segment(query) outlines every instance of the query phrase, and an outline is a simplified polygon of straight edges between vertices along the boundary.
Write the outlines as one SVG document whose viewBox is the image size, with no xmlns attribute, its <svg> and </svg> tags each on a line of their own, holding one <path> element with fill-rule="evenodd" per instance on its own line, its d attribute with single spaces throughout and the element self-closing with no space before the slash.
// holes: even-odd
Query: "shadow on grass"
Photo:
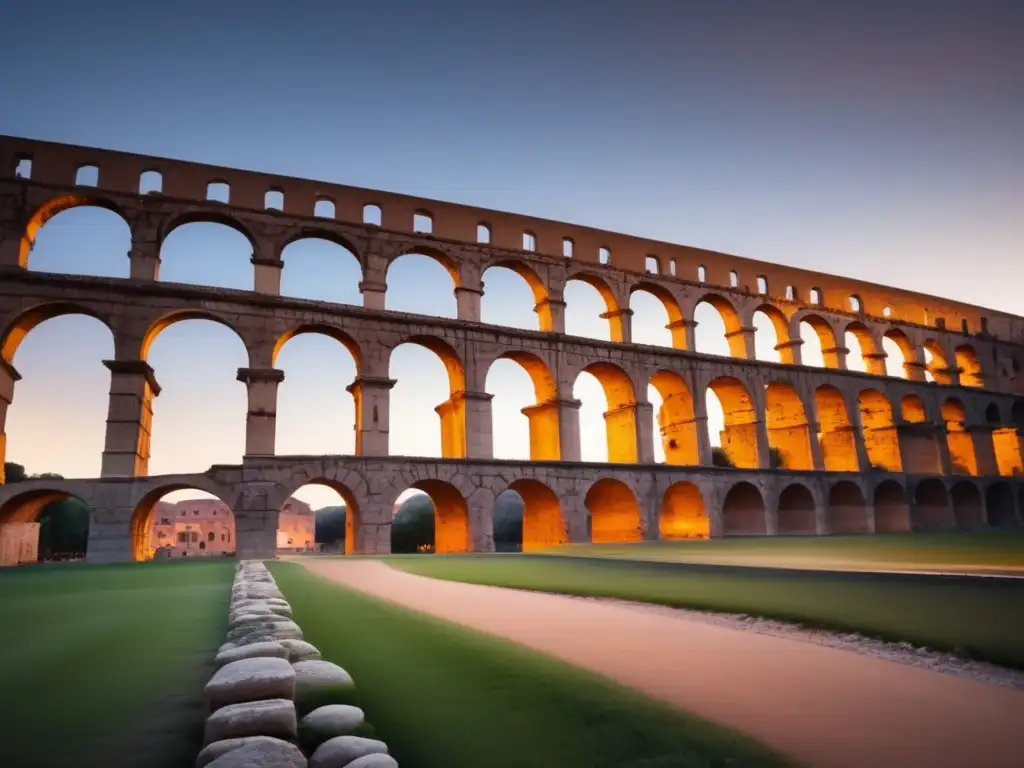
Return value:
<svg viewBox="0 0 1024 768">
<path fill-rule="evenodd" d="M 293 563 L 271 563 L 272 574 L 290 602 L 307 639 L 319 647 L 326 658 L 347 668 L 355 679 L 367 717 L 403 768 L 465 766 L 559 768 L 585 767 L 766 766 L 791 764 L 738 734 L 686 714 L 589 673 L 524 648 L 337 586 Z"/>
</svg>

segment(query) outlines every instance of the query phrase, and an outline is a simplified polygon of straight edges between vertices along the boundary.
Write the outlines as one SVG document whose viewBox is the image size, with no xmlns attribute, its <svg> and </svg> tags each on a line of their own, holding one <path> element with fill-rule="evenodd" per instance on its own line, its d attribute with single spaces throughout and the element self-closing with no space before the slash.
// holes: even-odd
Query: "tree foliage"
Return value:
<svg viewBox="0 0 1024 768">
<path fill-rule="evenodd" d="M 318 543 L 331 545 L 344 540 L 345 536 L 346 514 L 346 508 L 343 504 L 338 506 L 327 506 L 319 509 L 314 513 L 315 521 L 315 542 Z"/>
</svg>

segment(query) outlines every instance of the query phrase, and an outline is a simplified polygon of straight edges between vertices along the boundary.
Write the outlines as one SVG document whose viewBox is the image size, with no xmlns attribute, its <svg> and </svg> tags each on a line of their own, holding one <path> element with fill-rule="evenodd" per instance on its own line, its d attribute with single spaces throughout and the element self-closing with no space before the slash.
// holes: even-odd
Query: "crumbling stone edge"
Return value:
<svg viewBox="0 0 1024 768">
<path fill-rule="evenodd" d="M 322 659 L 318 649 L 304 640 L 302 630 L 292 617 L 292 611 L 265 564 L 258 560 L 242 560 L 238 565 L 232 587 L 227 640 L 219 649 L 215 659 L 216 670 L 203 691 L 207 714 L 203 747 L 196 759 L 195 768 L 240 768 L 257 765 L 263 768 L 398 768 L 384 741 L 373 738 L 374 732 L 357 703 L 357 690 L 351 677 L 342 667 Z"/>
</svg>

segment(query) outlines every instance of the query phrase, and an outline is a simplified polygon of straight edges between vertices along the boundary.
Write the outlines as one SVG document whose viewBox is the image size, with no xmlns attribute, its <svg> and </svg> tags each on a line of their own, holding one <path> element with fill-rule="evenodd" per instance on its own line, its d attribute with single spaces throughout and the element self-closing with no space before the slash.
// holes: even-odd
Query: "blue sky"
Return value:
<svg viewBox="0 0 1024 768">
<path fill-rule="evenodd" d="M 781 2 L 514 3 L 267 4 L 261 3 L 83 4 L 55 10 L 24 2 L 5 9 L 5 27 L 18 31 L 0 50 L 0 132 L 337 181 L 554 218 L 880 282 L 1019 313 L 1024 271 L 1024 222 L 1020 184 L 1024 169 L 1024 5 L 1014 2 L 878 2 L 833 4 Z M 112 343 L 105 329 L 86 318 L 61 318 L 33 330 L 14 360 L 23 377 L 8 417 L 8 458 L 39 471 L 94 477 L 102 447 Z M 233 374 L 243 362 L 241 343 L 223 328 L 194 320 L 171 328 L 155 341 L 150 360 L 164 389 L 156 404 L 151 472 L 203 471 L 213 462 L 238 462 L 244 445 L 245 391 Z M 278 453 L 348 452 L 352 450 L 351 357 L 326 337 L 301 337 L 289 342 L 278 362 L 287 375 L 279 397 Z M 126 230 L 105 212 L 82 209 L 57 216 L 41 233 L 30 268 L 127 276 Z M 392 452 L 439 456 L 439 427 L 432 407 L 447 397 L 442 366 L 428 351 L 406 346 L 393 358 Z M 236 234 L 198 223 L 174 233 L 165 246 L 161 279 L 250 288 L 249 251 Z M 359 304 L 358 270 L 352 257 L 327 244 L 305 243 L 286 254 L 285 293 Z M 424 257 L 409 256 L 389 272 L 388 307 L 451 316 L 456 308 L 448 275 Z M 491 374 L 497 456 L 525 459 L 529 380 L 515 364 L 504 360 Z M 536 328 L 527 285 L 509 272 L 488 271 L 483 320 Z M 601 337 L 607 333 L 595 291 L 574 282 L 567 291 L 569 332 Z M 603 395 L 595 380 L 578 382 L 585 458 L 601 459 Z M 635 339 L 668 344 L 663 309 L 644 294 L 636 296 Z M 702 306 L 698 348 L 726 353 L 719 318 Z M 772 360 L 770 330 L 758 332 L 759 356 Z M 316 506 L 330 496 L 304 493 Z"/>
</svg>

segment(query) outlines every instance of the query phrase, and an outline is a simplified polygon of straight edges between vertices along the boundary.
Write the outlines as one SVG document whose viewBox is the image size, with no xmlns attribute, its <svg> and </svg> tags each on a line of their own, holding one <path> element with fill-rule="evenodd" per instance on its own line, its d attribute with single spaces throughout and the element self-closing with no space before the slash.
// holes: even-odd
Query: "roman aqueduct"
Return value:
<svg viewBox="0 0 1024 768">
<path fill-rule="evenodd" d="M 19 376 L 12 363 L 20 341 L 40 322 L 65 314 L 85 314 L 105 323 L 114 339 L 108 418 L 100 479 L 33 480 L 0 487 L 0 522 L 31 521 L 48 502 L 73 494 L 92 508 L 88 558 L 97 561 L 146 559 L 153 504 L 168 491 L 193 487 L 218 495 L 235 511 L 239 557 L 273 556 L 278 510 L 296 488 L 315 480 L 338 490 L 349 509 L 347 551 L 388 552 L 394 498 L 408 486 L 426 491 L 435 503 L 438 552 L 493 550 L 492 510 L 495 497 L 511 488 L 525 500 L 524 549 L 566 541 L 623 541 L 692 535 L 866 533 L 1017 525 L 1024 519 L 1024 318 L 897 289 L 717 253 L 523 216 L 346 186 L 14 137 L 0 137 L 0 454 L 5 453 L 3 427 Z M 237 373 L 248 389 L 245 455 L 240 465 L 216 466 L 199 475 L 148 476 L 149 440 L 153 403 L 161 390 L 146 355 L 154 338 L 175 321 L 211 319 L 230 327 L 244 341 L 249 360 Z M 357 377 L 348 388 L 356 404 L 356 451 L 352 456 L 275 456 L 277 354 L 285 340 L 302 333 L 324 333 L 342 342 L 356 359 Z M 132 230 L 129 279 L 61 275 L 28 271 L 35 236 L 52 216 L 75 206 L 99 206 L 120 214 Z M 443 459 L 388 456 L 389 352 L 407 341 L 430 349 L 445 363 L 451 398 L 438 407 Z M 219 222 L 240 231 L 252 244 L 253 290 L 241 291 L 159 282 L 161 244 L 176 227 L 195 221 Z M 360 260 L 362 307 L 280 297 L 281 252 L 289 243 L 312 236 L 340 243 Z M 493 460 L 490 399 L 483 386 L 489 366 L 500 357 L 522 364 L 535 385 L 536 404 L 528 408 L 531 461 Z M 454 283 L 459 317 L 453 320 L 384 310 L 388 265 L 411 252 L 428 255 L 446 268 Z M 490 266 L 508 267 L 529 282 L 541 331 L 524 331 L 480 323 L 483 272 Z M 600 380 L 607 398 L 608 464 L 581 463 L 576 377 L 585 370 Z M 570 279 L 588 282 L 604 297 L 610 343 L 565 335 L 563 290 Z M 632 344 L 630 295 L 638 290 L 654 295 L 668 311 L 673 349 Z M 724 318 L 731 357 L 698 354 L 694 346 L 695 308 L 711 303 Z M 706 423 L 706 391 L 715 392 L 726 416 L 721 441 L 736 467 L 714 467 Z M 753 313 L 766 313 L 777 331 L 779 364 L 755 360 Z M 810 323 L 821 341 L 825 368 L 802 365 L 800 323 Z M 883 339 L 895 340 L 904 356 L 902 379 L 886 375 Z M 846 333 L 859 339 L 866 372 L 847 370 Z M 649 383 L 662 395 L 656 436 L 646 394 Z M 665 463 L 654 461 L 654 440 L 663 444 Z"/>
</svg>

